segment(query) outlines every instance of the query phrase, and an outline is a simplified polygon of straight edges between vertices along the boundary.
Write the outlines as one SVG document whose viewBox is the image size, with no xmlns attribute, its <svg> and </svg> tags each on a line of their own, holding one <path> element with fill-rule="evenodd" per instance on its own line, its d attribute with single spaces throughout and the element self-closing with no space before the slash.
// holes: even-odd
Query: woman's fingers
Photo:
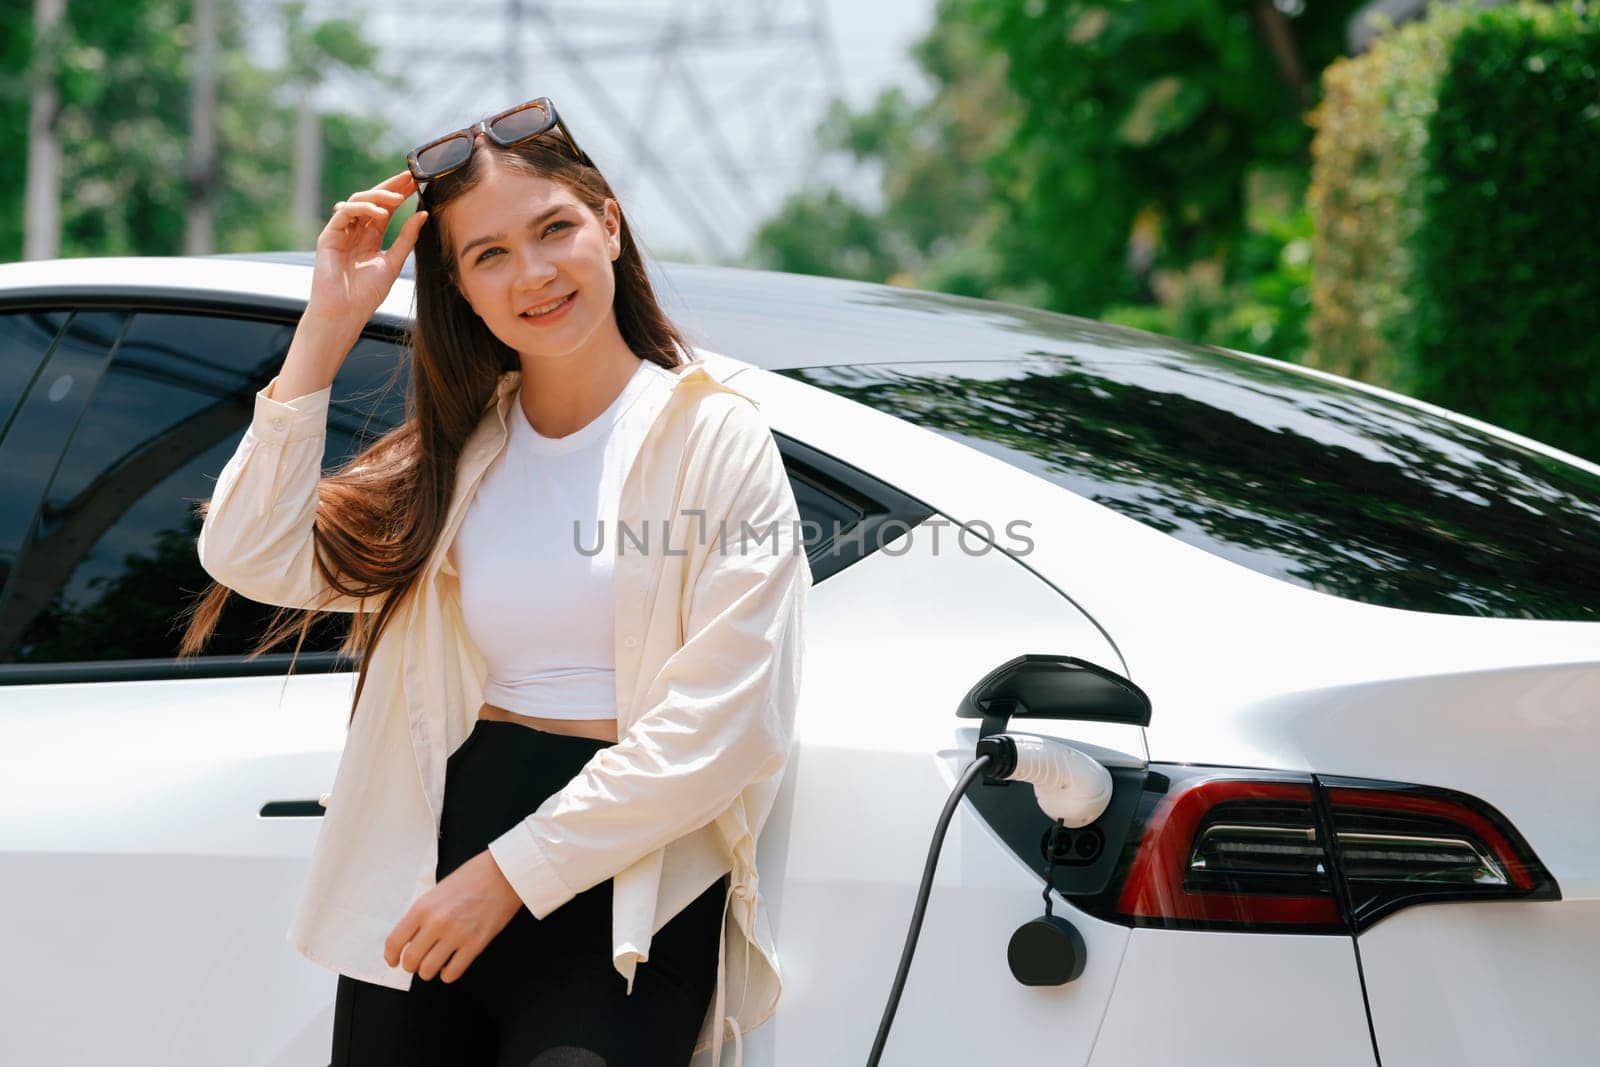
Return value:
<svg viewBox="0 0 1600 1067">
<path fill-rule="evenodd" d="M 414 905 L 390 933 L 385 943 L 384 958 L 387 965 L 391 967 L 401 966 L 404 950 L 418 933 L 423 925 L 418 909 Z"/>
<path fill-rule="evenodd" d="M 398 274 L 414 248 L 421 228 L 427 222 L 428 212 L 419 210 L 406 220 L 389 249 L 382 249 L 381 241 L 397 210 L 415 190 L 415 183 L 408 171 L 402 171 L 372 188 L 351 194 L 350 199 L 338 201 L 318 242 L 318 247 L 344 257 L 365 257 L 375 252 L 383 255 L 392 277 Z"/>
<path fill-rule="evenodd" d="M 389 224 L 391 212 L 375 204 L 357 201 L 340 201 L 335 206 L 335 210 L 323 233 L 328 239 L 347 248 L 376 245 Z"/>
<path fill-rule="evenodd" d="M 417 977 L 427 980 L 435 979 L 456 950 L 454 943 L 447 936 L 437 940 L 420 961 L 415 972 Z"/>
<path fill-rule="evenodd" d="M 334 219 L 347 222 L 357 219 L 370 219 L 386 224 L 390 216 L 390 211 L 376 204 L 362 201 L 340 201 L 335 206 Z"/>
<path fill-rule="evenodd" d="M 428 212 L 419 210 L 406 220 L 390 247 L 384 254 L 391 269 L 397 274 L 414 248 L 422 227 L 428 219 Z"/>
<path fill-rule="evenodd" d="M 373 188 L 398 192 L 407 196 L 416 191 L 415 179 L 407 168 L 386 179 Z"/>
<path fill-rule="evenodd" d="M 440 942 L 439 932 L 432 923 L 424 923 L 412 940 L 402 948 L 399 958 L 399 967 L 418 974 L 424 961 Z"/>
<path fill-rule="evenodd" d="M 366 202 L 375 203 L 392 209 L 407 200 L 407 195 L 391 190 L 380 188 L 374 188 L 352 194 L 349 198 L 349 202 Z"/>
<path fill-rule="evenodd" d="M 343 221 L 348 223 L 353 215 L 345 209 L 367 212 L 364 216 L 381 222 L 383 227 L 387 227 L 389 215 L 416 191 L 415 182 L 409 171 L 402 171 L 371 188 L 351 194 L 349 198 L 336 204 L 334 218 L 338 219 L 340 212 L 347 214 Z M 356 207 L 365 204 L 365 208 Z"/>
<path fill-rule="evenodd" d="M 460 978 L 485 947 L 475 939 L 458 946 L 448 962 L 442 967 L 437 976 L 439 980 L 448 983 L 454 982 Z"/>
</svg>

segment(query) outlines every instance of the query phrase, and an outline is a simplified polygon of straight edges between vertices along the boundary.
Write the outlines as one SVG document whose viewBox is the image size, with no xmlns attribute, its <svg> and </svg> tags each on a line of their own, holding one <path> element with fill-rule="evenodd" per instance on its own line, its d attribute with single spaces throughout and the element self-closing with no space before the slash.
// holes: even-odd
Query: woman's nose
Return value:
<svg viewBox="0 0 1600 1067">
<path fill-rule="evenodd" d="M 547 287 L 558 273 L 548 258 L 533 252 L 523 252 L 519 258 L 517 283 L 520 291 L 527 292 L 536 292 Z"/>
</svg>

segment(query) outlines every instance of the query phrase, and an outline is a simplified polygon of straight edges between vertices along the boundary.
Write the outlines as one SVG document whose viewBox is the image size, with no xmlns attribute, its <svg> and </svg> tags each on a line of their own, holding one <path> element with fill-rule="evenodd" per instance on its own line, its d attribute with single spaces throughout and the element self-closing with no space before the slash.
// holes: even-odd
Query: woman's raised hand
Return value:
<svg viewBox="0 0 1600 1067">
<path fill-rule="evenodd" d="M 426 211 L 419 210 L 408 219 L 387 251 L 382 248 L 382 239 L 395 212 L 417 189 L 410 171 L 403 171 L 339 203 L 317 240 L 311 294 L 306 314 L 359 333 L 391 289 L 428 216 Z"/>
</svg>

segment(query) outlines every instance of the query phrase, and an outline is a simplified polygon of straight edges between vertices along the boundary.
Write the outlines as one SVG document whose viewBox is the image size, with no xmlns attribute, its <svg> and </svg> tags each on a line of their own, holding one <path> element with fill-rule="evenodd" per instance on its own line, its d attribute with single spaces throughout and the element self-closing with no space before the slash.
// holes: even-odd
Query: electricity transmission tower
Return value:
<svg viewBox="0 0 1600 1067">
<path fill-rule="evenodd" d="M 843 82 L 825 0 L 463 0 L 443 6 L 429 0 L 393 0 L 371 6 L 359 17 L 365 32 L 382 47 L 384 71 L 404 78 L 398 93 L 329 77 L 325 99 L 349 110 L 356 99 L 385 117 L 408 146 L 462 126 L 485 114 L 536 96 L 551 96 L 577 140 L 605 171 L 649 245 L 670 244 L 675 257 L 727 262 L 736 259 L 751 231 L 796 183 L 810 160 L 814 129 L 829 99 L 843 95 Z M 332 17 L 349 10 L 348 4 L 318 0 L 307 5 L 309 16 Z"/>
</svg>

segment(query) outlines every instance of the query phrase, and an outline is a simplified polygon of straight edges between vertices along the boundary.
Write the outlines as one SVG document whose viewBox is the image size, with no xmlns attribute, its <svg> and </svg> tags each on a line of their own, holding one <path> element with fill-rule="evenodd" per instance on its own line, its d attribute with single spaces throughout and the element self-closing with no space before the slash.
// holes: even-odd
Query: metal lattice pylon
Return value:
<svg viewBox="0 0 1600 1067">
<path fill-rule="evenodd" d="M 828 101 L 844 91 L 825 0 L 602 0 L 592 3 L 527 0 L 465 0 L 452 4 L 400 0 L 371 8 L 360 18 L 365 31 L 383 49 L 383 69 L 404 79 L 398 92 L 331 77 L 323 90 L 330 105 L 348 108 L 353 94 L 377 99 L 378 109 L 408 143 L 417 143 L 517 101 L 549 95 L 586 150 L 603 167 L 634 220 L 650 219 L 644 236 L 651 245 L 670 244 L 673 257 L 732 262 L 755 225 L 774 211 L 810 162 L 814 129 Z M 350 16 L 348 4 L 309 3 L 312 17 Z"/>
</svg>

